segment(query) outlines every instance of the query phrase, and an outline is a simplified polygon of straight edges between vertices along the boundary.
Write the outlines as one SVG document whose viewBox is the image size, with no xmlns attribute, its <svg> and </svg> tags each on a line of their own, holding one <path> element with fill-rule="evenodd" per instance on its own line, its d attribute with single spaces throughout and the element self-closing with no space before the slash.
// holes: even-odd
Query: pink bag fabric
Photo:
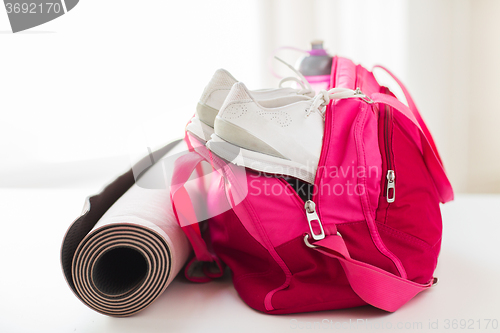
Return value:
<svg viewBox="0 0 500 333">
<path fill-rule="evenodd" d="M 258 174 L 250 170 L 241 170 L 213 154 L 187 132 L 186 141 L 191 145 L 191 152 L 177 160 L 172 181 L 171 199 L 178 220 L 194 248 L 196 256 L 186 267 L 186 276 L 200 282 L 207 281 L 222 274 L 223 262 L 231 268 L 234 286 L 243 300 L 254 309 L 272 314 L 280 314 L 345 308 L 369 304 L 390 312 L 395 311 L 418 293 L 432 286 L 438 280 L 433 277 L 440 249 L 442 226 L 439 204 L 453 200 L 453 191 L 432 138 L 406 88 L 395 78 L 402 88 L 409 106 L 404 105 L 385 87 L 379 85 L 371 72 L 345 58 L 333 57 L 330 87 L 359 88 L 368 98 L 348 99 L 333 101 L 327 106 L 322 150 L 312 197 L 315 211 L 306 211 L 303 200 L 284 178 Z M 195 174 L 206 174 L 200 166 L 208 162 L 213 170 L 204 203 L 196 202 L 187 186 Z M 192 267 L 203 262 L 203 277 L 194 277 Z M 198 224 L 200 204 L 210 217 Z M 395 174 L 394 182 L 388 182 L 387 174 Z"/>
</svg>

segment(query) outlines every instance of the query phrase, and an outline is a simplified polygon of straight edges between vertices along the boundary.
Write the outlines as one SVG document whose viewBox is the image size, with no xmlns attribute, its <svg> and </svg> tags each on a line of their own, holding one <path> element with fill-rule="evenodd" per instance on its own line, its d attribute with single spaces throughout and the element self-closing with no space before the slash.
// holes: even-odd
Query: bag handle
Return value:
<svg viewBox="0 0 500 333">
<path fill-rule="evenodd" d="M 414 101 L 405 85 L 388 69 L 380 65 L 375 65 L 372 70 L 378 68 L 383 70 L 391 76 L 396 82 L 402 90 L 406 100 L 409 108 L 415 117 L 423 132 L 427 138 L 431 146 L 434 150 L 435 154 L 441 164 L 442 160 L 439 154 L 436 146 L 432 136 L 429 131 L 418 110 Z"/>
<path fill-rule="evenodd" d="M 351 287 L 358 296 L 367 303 L 373 306 L 389 312 L 394 312 L 416 295 L 437 283 L 437 277 L 425 284 L 420 284 L 400 277 L 390 273 L 377 267 L 351 258 L 344 241 L 340 234 L 334 233 L 321 240 L 308 244 L 320 253 L 335 259 L 338 259 L 345 273 Z"/>
<path fill-rule="evenodd" d="M 191 244 L 195 254 L 195 258 L 186 264 L 185 275 L 189 280 L 196 282 L 206 282 L 214 278 L 222 276 L 223 272 L 223 265 L 219 258 L 213 253 L 209 249 L 202 235 L 191 198 L 185 187 L 186 184 L 194 170 L 199 169 L 204 158 L 196 152 L 191 152 L 180 157 L 175 161 L 170 190 L 170 194 L 173 211 L 178 222 Z M 195 276 L 192 268 L 199 266 L 199 262 L 206 262 L 213 267 L 201 266 L 203 277 Z"/>
<path fill-rule="evenodd" d="M 452 187 L 450 183 L 429 132 L 427 136 L 426 132 L 419 122 L 418 119 L 422 120 L 415 115 L 419 112 L 414 112 L 407 106 L 394 97 L 386 94 L 378 93 L 374 93 L 370 97 L 373 103 L 380 104 L 384 104 L 391 107 L 395 110 L 404 115 L 403 120 L 399 123 L 407 129 L 407 133 L 412 133 L 412 127 L 416 126 L 420 132 L 420 138 L 414 138 L 416 142 L 420 141 L 421 145 L 419 147 L 426 162 L 427 167 L 435 185 L 441 202 L 445 203 L 452 200 L 454 196 Z"/>
</svg>

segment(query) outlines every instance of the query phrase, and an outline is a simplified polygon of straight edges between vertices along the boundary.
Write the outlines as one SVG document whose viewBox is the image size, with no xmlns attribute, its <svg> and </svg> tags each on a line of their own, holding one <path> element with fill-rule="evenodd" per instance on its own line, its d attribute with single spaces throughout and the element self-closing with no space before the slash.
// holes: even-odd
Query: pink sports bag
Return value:
<svg viewBox="0 0 500 333">
<path fill-rule="evenodd" d="M 271 176 L 240 168 L 219 158 L 187 133 L 185 138 L 192 150 L 177 160 L 172 181 L 171 198 L 178 221 L 194 248 L 195 256 L 185 268 L 186 276 L 195 281 L 204 282 L 221 275 L 225 263 L 231 268 L 235 288 L 243 300 L 254 309 L 272 314 L 280 314 L 346 308 L 368 304 L 392 312 L 438 281 L 433 276 L 439 254 L 442 234 L 442 224 L 439 204 L 453 200 L 453 191 L 432 138 L 406 88 L 393 76 L 404 92 L 408 106 L 396 99 L 389 89 L 379 85 L 371 72 L 347 59 L 334 56 L 332 68 L 330 88 L 337 87 L 361 90 L 368 97 L 337 100 L 327 106 L 322 150 L 311 199 L 305 202 L 284 177 Z M 212 171 L 208 173 L 203 164 L 209 165 Z M 201 267 L 202 276 L 195 273 Z"/>
</svg>

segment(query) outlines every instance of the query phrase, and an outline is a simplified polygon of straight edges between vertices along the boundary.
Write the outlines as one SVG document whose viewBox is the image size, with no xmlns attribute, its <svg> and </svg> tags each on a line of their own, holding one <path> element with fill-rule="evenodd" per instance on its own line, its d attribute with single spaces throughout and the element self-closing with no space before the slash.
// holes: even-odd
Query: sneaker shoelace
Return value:
<svg viewBox="0 0 500 333">
<path fill-rule="evenodd" d="M 323 117 L 327 106 L 331 100 L 351 98 L 361 98 L 368 102 L 372 101 L 358 89 L 354 90 L 346 88 L 333 88 L 327 91 L 322 89 L 313 99 L 311 105 L 306 111 L 306 118 L 313 112 L 319 112 Z"/>
</svg>

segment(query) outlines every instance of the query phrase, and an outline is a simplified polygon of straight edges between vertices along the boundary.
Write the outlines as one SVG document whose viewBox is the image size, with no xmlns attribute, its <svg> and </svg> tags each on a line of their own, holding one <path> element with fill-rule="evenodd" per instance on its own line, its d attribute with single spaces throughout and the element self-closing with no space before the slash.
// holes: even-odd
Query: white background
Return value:
<svg viewBox="0 0 500 333">
<path fill-rule="evenodd" d="M 145 146 L 154 147 L 183 136 L 185 125 L 194 112 L 199 97 L 215 70 L 224 67 L 256 89 L 260 78 L 259 63 L 255 60 L 259 52 L 255 30 L 257 26 L 256 3 L 249 1 L 178 1 L 84 1 L 64 16 L 46 24 L 18 34 L 11 34 L 6 12 L 0 9 L 0 42 L 1 48 L 0 73 L 0 186 L 15 187 L 66 187 L 81 186 L 90 182 L 103 183 L 130 166 L 131 140 L 143 140 Z"/>
</svg>

